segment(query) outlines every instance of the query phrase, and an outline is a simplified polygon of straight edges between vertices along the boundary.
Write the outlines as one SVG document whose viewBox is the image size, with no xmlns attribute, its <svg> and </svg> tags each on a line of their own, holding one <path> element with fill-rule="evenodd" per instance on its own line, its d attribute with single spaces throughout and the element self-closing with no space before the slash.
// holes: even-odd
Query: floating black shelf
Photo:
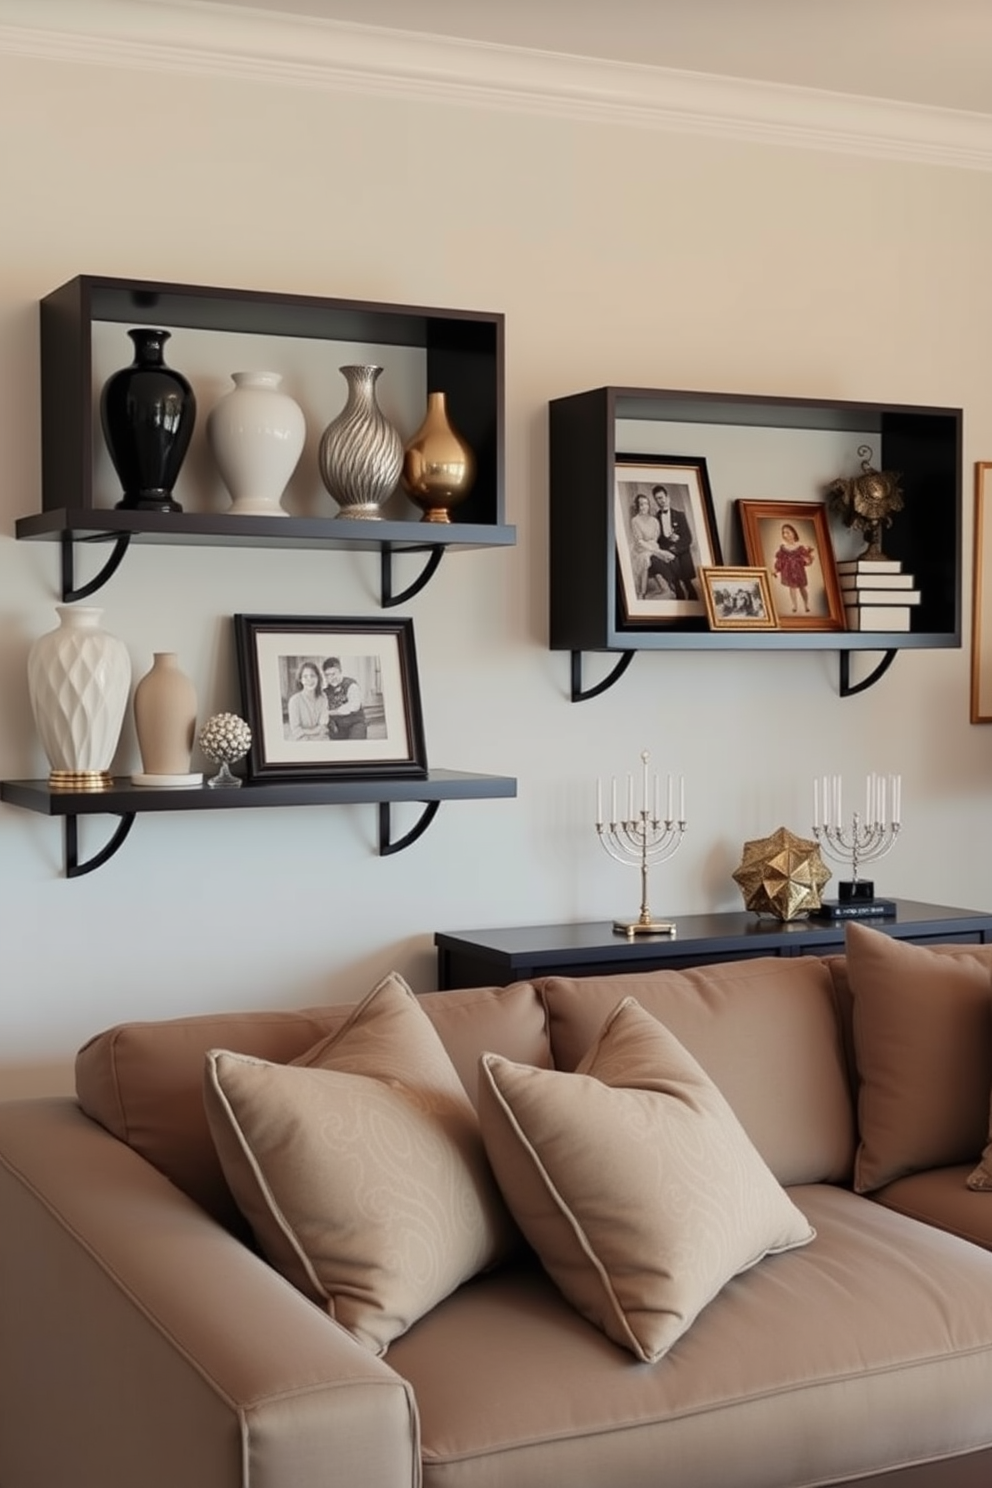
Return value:
<svg viewBox="0 0 992 1488">
<path fill-rule="evenodd" d="M 44 815 L 65 819 L 65 876 L 72 879 L 94 870 L 112 857 L 126 839 L 137 813 L 366 804 L 379 805 L 378 849 L 380 856 L 392 855 L 415 842 L 434 818 L 441 801 L 516 797 L 515 778 L 437 769 L 422 779 L 274 782 L 245 782 L 238 788 L 136 786 L 125 778 L 116 778 L 107 789 L 92 791 L 54 789 L 44 780 L 11 780 L 0 782 L 0 801 Z M 115 814 L 121 821 L 106 847 L 87 861 L 78 861 L 78 817 Z M 400 839 L 391 839 L 391 804 L 402 802 L 422 803 L 425 809 L 417 823 Z"/>
<path fill-rule="evenodd" d="M 380 602 L 385 609 L 407 602 L 434 575 L 446 550 L 514 546 L 517 532 L 514 526 L 457 523 L 443 524 L 396 521 L 357 522 L 349 519 L 243 517 L 189 513 L 176 514 L 88 508 L 47 510 L 16 520 L 15 531 L 17 539 L 58 541 L 61 545 L 61 593 L 64 603 L 86 598 L 104 586 L 119 566 L 132 542 L 177 546 L 210 546 L 379 551 L 381 555 Z M 112 547 L 99 573 L 86 584 L 77 585 L 75 577 L 77 544 L 93 548 Z M 398 594 L 393 591 L 393 555 L 427 554 L 421 574 Z"/>
</svg>

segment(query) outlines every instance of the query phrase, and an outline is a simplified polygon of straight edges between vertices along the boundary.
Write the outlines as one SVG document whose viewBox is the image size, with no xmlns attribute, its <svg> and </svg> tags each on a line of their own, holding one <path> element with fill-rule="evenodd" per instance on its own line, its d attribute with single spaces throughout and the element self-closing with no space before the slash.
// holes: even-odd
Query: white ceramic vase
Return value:
<svg viewBox="0 0 992 1488">
<path fill-rule="evenodd" d="M 179 667 L 176 653 L 153 653 L 153 665 L 136 685 L 133 703 L 135 727 L 143 768 L 142 772 L 132 774 L 132 784 L 152 786 L 194 786 L 202 783 L 202 772 L 190 772 L 189 766 L 195 737 L 197 698 L 193 682 Z"/>
<path fill-rule="evenodd" d="M 301 457 L 306 437 L 305 417 L 297 401 L 280 390 L 281 374 L 265 371 L 244 371 L 231 374 L 236 386 L 218 400 L 207 418 L 207 439 L 222 478 L 233 499 L 229 515 L 287 516 L 280 501 Z"/>
<path fill-rule="evenodd" d="M 96 790 L 111 783 L 109 772 L 118 743 L 130 689 L 131 665 L 126 644 L 101 628 L 102 608 L 63 604 L 56 608 L 60 623 L 56 629 L 39 637 L 30 648 L 27 666 L 29 697 L 38 733 L 50 766 L 51 785 Z"/>
</svg>

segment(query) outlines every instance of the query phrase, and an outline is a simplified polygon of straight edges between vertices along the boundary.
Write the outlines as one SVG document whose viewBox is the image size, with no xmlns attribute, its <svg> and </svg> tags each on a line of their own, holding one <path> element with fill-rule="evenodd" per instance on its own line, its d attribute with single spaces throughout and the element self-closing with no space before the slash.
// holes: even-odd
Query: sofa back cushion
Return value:
<svg viewBox="0 0 992 1488">
<path fill-rule="evenodd" d="M 758 957 L 686 970 L 575 979 L 552 977 L 540 984 L 547 1009 L 553 1060 L 557 1070 L 575 1070 L 621 997 L 630 996 L 669 1029 L 699 1063 L 725 1097 L 759 1153 L 780 1183 L 847 1182 L 852 1174 L 856 1142 L 853 1094 L 830 968 L 818 957 Z"/>
<path fill-rule="evenodd" d="M 853 923 L 847 927 L 844 967 L 853 1002 L 853 1041 L 859 1079 L 859 1141 L 853 1183 L 858 1192 L 872 1192 L 907 1174 L 977 1160 L 987 1139 L 992 1058 L 992 947 L 976 945 L 931 947 L 903 942 L 869 926 Z"/>
<path fill-rule="evenodd" d="M 225 1180 L 209 1130 L 202 1094 L 207 1050 L 221 1048 L 276 1063 L 289 1063 L 342 1027 L 356 1006 L 348 1004 L 293 1011 L 241 1012 L 122 1024 L 92 1037 L 78 1052 L 75 1070 L 77 1099 L 84 1112 L 133 1148 L 205 1209 L 237 1234 L 247 1236 L 247 1228 Z M 476 1097 L 478 1056 L 486 1048 L 512 1059 L 547 1067 L 550 1059 L 543 1007 L 532 984 L 518 982 L 508 987 L 425 994 L 419 1000 L 432 1020 L 471 1099 Z"/>
</svg>

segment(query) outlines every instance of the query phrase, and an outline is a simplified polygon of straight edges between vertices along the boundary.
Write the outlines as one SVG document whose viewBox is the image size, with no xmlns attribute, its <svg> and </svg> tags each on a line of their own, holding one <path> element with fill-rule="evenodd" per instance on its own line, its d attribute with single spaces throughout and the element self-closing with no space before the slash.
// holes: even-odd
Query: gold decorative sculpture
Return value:
<svg viewBox="0 0 992 1488">
<path fill-rule="evenodd" d="M 882 546 L 882 531 L 892 526 L 892 514 L 903 509 L 904 501 L 900 486 L 901 472 L 883 472 L 871 467 L 872 448 L 861 444 L 857 452 L 862 458 L 862 475 L 849 478 L 838 478 L 828 485 L 825 493 L 829 507 L 841 515 L 845 526 L 857 528 L 864 535 L 867 545 L 857 558 L 876 560 L 886 558 Z"/>
<path fill-rule="evenodd" d="M 783 921 L 791 921 L 821 908 L 820 891 L 830 879 L 831 872 L 823 863 L 817 842 L 797 836 L 782 826 L 767 838 L 745 841 L 741 863 L 732 875 L 742 892 L 746 908 L 755 912 L 770 914 Z"/>
</svg>

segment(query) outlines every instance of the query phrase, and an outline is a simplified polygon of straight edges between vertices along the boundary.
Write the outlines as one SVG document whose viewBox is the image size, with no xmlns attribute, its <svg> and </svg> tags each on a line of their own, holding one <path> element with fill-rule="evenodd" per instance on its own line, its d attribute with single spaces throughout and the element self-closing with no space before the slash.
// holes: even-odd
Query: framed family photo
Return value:
<svg viewBox="0 0 992 1488">
<path fill-rule="evenodd" d="M 768 571 L 763 567 L 705 567 L 700 572 L 709 625 L 712 630 L 763 630 L 778 629 L 779 622 L 772 602 Z"/>
<path fill-rule="evenodd" d="M 768 570 L 773 607 L 782 630 L 829 631 L 846 629 L 843 603 L 824 503 L 738 500 L 737 504 L 748 564 Z"/>
<path fill-rule="evenodd" d="M 427 776 L 427 765 L 412 621 L 246 615 L 234 615 L 237 658 L 244 711 L 253 736 L 246 767 L 249 780 L 349 779 Z"/>
<path fill-rule="evenodd" d="M 720 564 L 721 559 L 706 464 L 703 458 L 655 457 L 617 454 L 615 470 L 614 510 L 619 586 L 626 623 L 644 625 L 662 624 L 690 617 L 705 618 L 706 608 L 699 575 L 701 567 Z"/>
</svg>

